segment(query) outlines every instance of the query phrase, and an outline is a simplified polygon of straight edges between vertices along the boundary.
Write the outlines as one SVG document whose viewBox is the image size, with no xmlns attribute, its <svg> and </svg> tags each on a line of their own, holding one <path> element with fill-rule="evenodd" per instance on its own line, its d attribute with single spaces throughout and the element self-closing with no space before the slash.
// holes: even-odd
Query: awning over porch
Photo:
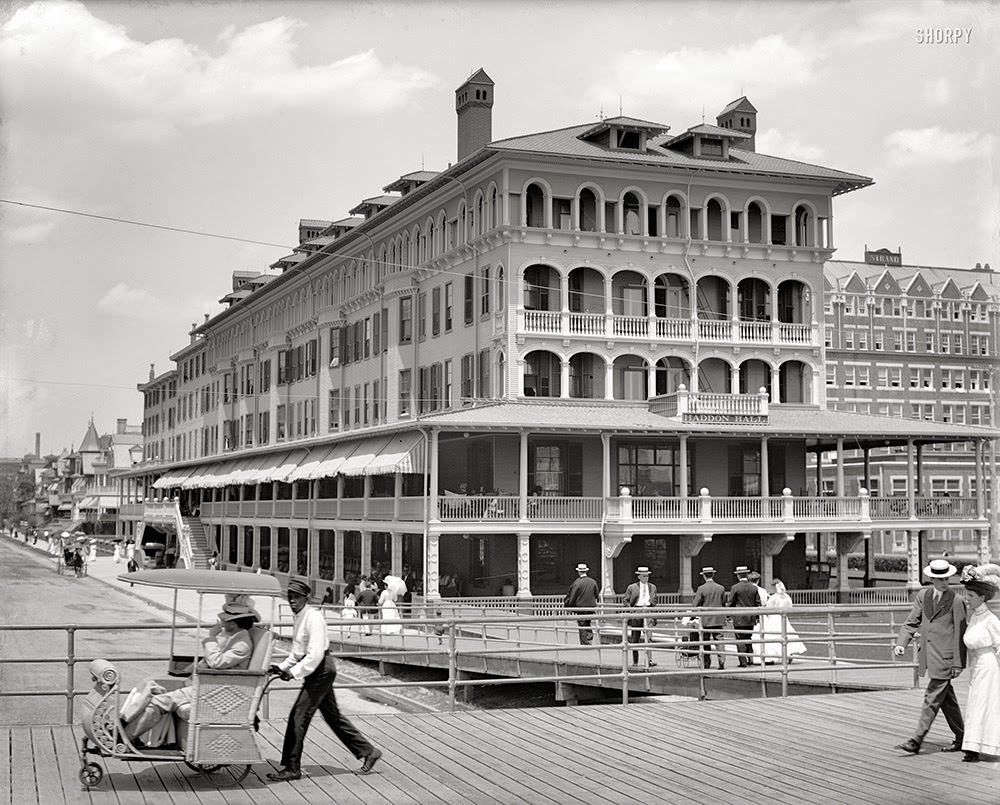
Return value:
<svg viewBox="0 0 1000 805">
<path fill-rule="evenodd" d="M 324 446 L 326 447 L 315 448 L 309 451 L 302 461 L 295 467 L 291 471 L 288 475 L 286 480 L 290 483 L 300 480 L 307 480 L 314 477 L 314 473 L 318 471 L 323 461 L 336 451 L 337 447 Z"/>
<path fill-rule="evenodd" d="M 176 488 L 181 487 L 183 481 L 190 477 L 194 473 L 194 468 L 186 468 L 165 473 L 153 483 L 153 488 L 160 489 Z"/>
<path fill-rule="evenodd" d="M 78 509 L 83 510 L 97 510 L 118 509 L 118 498 L 110 495 L 97 495 L 95 496 L 89 496 L 83 499 L 78 505 Z"/>
<path fill-rule="evenodd" d="M 381 475 L 399 473 L 422 473 L 424 469 L 426 452 L 425 439 L 421 433 L 408 433 L 392 437 L 386 445 L 380 449 L 364 469 L 364 475 Z"/>
<path fill-rule="evenodd" d="M 211 481 L 224 465 L 219 464 L 197 466 L 191 473 L 180 485 L 182 489 L 202 488 L 212 485 Z"/>
<path fill-rule="evenodd" d="M 353 442 L 334 446 L 309 474 L 309 479 L 316 479 L 336 476 L 345 462 L 359 447 L 359 443 Z"/>
<path fill-rule="evenodd" d="M 357 477 L 365 475 L 366 468 L 379 453 L 383 449 L 391 443 L 391 437 L 364 439 L 358 446 L 356 450 L 340 467 L 339 474 L 350 477 Z"/>
<path fill-rule="evenodd" d="M 272 464 L 269 469 L 263 470 L 254 481 L 257 483 L 275 482 L 287 483 L 290 475 L 309 454 L 308 450 L 296 450 L 287 454 Z"/>
</svg>

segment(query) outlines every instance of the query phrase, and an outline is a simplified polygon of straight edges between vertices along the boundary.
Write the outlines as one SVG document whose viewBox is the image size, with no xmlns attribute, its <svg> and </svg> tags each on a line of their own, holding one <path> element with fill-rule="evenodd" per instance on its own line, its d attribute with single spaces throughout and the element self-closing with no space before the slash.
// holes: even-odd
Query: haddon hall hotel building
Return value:
<svg viewBox="0 0 1000 805">
<path fill-rule="evenodd" d="M 480 69 L 456 90 L 458 161 L 444 172 L 421 171 L 401 177 L 336 221 L 301 221 L 300 246 L 262 273 L 236 272 L 222 311 L 191 328 L 190 343 L 171 356 L 176 367 L 139 385 L 144 397 L 145 459 L 120 478 L 123 535 L 176 544 L 181 560 L 197 567 L 216 549 L 223 567 L 307 576 L 318 590 L 378 566 L 398 574 L 407 566 L 428 599 L 441 594 L 441 575 L 457 578 L 461 596 L 494 596 L 508 583 L 519 597 L 564 592 L 578 562 L 588 562 L 607 592 L 622 591 L 638 565 L 648 565 L 661 592 L 689 594 L 702 564 L 725 570 L 744 563 L 801 588 L 806 582 L 805 534 L 819 535 L 835 545 L 841 563 L 875 531 L 901 528 L 909 535 L 910 581 L 918 584 L 918 533 L 927 528 L 971 528 L 983 556 L 989 551 L 983 475 L 989 441 L 998 434 L 988 425 L 838 411 L 827 405 L 824 265 L 835 251 L 833 199 L 873 183 L 864 176 L 756 152 L 757 111 L 744 96 L 725 107 L 715 121 L 674 132 L 665 124 L 623 116 L 493 142 L 491 128 L 495 83 Z M 946 507 L 921 494 L 918 455 L 929 446 L 967 444 L 978 458 L 976 493 L 950 497 Z M 846 488 L 844 447 L 895 447 L 909 454 L 905 495 Z M 818 497 L 819 471 L 836 465 L 833 493 Z"/>
</svg>

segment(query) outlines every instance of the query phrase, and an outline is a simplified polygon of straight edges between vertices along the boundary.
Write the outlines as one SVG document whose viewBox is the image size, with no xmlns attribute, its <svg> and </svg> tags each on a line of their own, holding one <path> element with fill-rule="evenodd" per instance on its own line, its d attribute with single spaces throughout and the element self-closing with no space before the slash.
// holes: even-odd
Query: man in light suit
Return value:
<svg viewBox="0 0 1000 805">
<path fill-rule="evenodd" d="M 964 735 L 964 722 L 952 682 L 965 668 L 966 652 L 963 637 L 966 625 L 966 601 L 950 589 L 948 579 L 957 573 L 957 568 L 945 559 L 934 559 L 923 570 L 923 575 L 931 579 L 932 586 L 923 588 L 917 593 L 911 610 L 901 630 L 893 650 L 896 657 L 902 657 L 911 639 L 919 631 L 918 671 L 920 675 L 926 673 L 929 679 L 916 731 L 913 737 L 896 747 L 910 754 L 917 754 L 939 710 L 943 711 L 948 725 L 955 737 L 953 742 L 941 750 L 948 752 L 961 751 Z"/>
<path fill-rule="evenodd" d="M 655 584 L 649 582 L 650 574 L 649 567 L 641 566 L 636 569 L 638 580 L 627 587 L 624 596 L 624 602 L 627 607 L 634 608 L 648 608 L 655 605 L 656 589 Z M 651 619 L 640 617 L 628 620 L 630 643 L 651 642 L 650 628 L 652 624 Z M 647 649 L 646 653 L 648 666 L 653 667 L 657 664 L 652 661 L 652 653 Z M 632 665 L 638 665 L 638 650 L 632 650 Z"/>
<path fill-rule="evenodd" d="M 710 667 L 711 654 L 709 650 L 713 649 L 717 653 L 719 669 L 723 671 L 725 662 L 725 650 L 723 642 L 723 630 L 725 622 L 725 616 L 721 614 L 701 616 L 701 639 L 705 644 L 703 649 L 704 665 L 706 669 Z M 693 606 L 715 609 L 724 607 L 725 588 L 714 579 L 715 571 L 714 567 L 705 567 L 700 571 L 704 582 L 696 590 Z"/>
<path fill-rule="evenodd" d="M 750 665 L 752 660 L 752 634 L 759 617 L 756 614 L 739 614 L 732 617 L 739 667 L 745 667 Z M 737 578 L 737 583 L 732 586 L 729 595 L 729 607 L 761 607 L 760 596 L 757 586 L 748 579 L 750 569 L 745 566 L 738 566 L 735 571 Z"/>
</svg>

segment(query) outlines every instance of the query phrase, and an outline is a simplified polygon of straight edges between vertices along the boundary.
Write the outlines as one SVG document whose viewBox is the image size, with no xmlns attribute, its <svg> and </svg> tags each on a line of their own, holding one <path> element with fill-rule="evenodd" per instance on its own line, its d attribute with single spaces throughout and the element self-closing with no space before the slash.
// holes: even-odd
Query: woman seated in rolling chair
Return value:
<svg viewBox="0 0 1000 805">
<path fill-rule="evenodd" d="M 192 686 L 188 685 L 168 691 L 157 680 L 149 680 L 140 688 L 133 688 L 120 710 L 126 736 L 134 742 L 141 737 L 142 746 L 159 747 L 175 741 L 173 718 L 174 712 L 183 720 L 187 720 L 190 713 Z M 252 605 L 227 602 L 207 637 L 202 640 L 203 655 L 199 662 L 199 668 L 220 669 L 248 669 L 253 650 L 253 643 L 249 631 L 260 618 Z"/>
</svg>

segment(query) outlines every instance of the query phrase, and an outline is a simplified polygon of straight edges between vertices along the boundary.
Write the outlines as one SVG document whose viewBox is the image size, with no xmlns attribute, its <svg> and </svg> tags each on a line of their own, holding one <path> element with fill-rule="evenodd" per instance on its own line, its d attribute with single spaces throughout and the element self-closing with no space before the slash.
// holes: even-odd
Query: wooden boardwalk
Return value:
<svg viewBox="0 0 1000 805">
<path fill-rule="evenodd" d="M 960 755 L 936 751 L 951 739 L 942 718 L 935 722 L 922 754 L 910 757 L 891 747 L 911 734 L 923 691 L 907 690 L 769 699 L 710 701 L 648 699 L 636 704 L 356 717 L 354 722 L 386 753 L 374 774 L 362 778 L 351 773 L 358 764 L 320 721 L 310 731 L 302 764 L 307 777 L 294 783 L 267 784 L 262 777 L 278 762 L 284 722 L 280 719 L 264 725 L 259 737 L 268 763 L 258 764 L 239 789 L 215 789 L 181 764 L 105 762 L 106 776 L 99 786 L 87 792 L 78 782 L 77 729 L 64 726 L 0 727 L 0 805 L 199 803 L 206 805 L 304 805 L 315 802 L 420 804 L 427 803 L 520 803 L 562 805 L 566 803 L 790 803 L 943 803 L 996 805 L 1000 800 L 1000 761 L 963 765 Z"/>
</svg>

